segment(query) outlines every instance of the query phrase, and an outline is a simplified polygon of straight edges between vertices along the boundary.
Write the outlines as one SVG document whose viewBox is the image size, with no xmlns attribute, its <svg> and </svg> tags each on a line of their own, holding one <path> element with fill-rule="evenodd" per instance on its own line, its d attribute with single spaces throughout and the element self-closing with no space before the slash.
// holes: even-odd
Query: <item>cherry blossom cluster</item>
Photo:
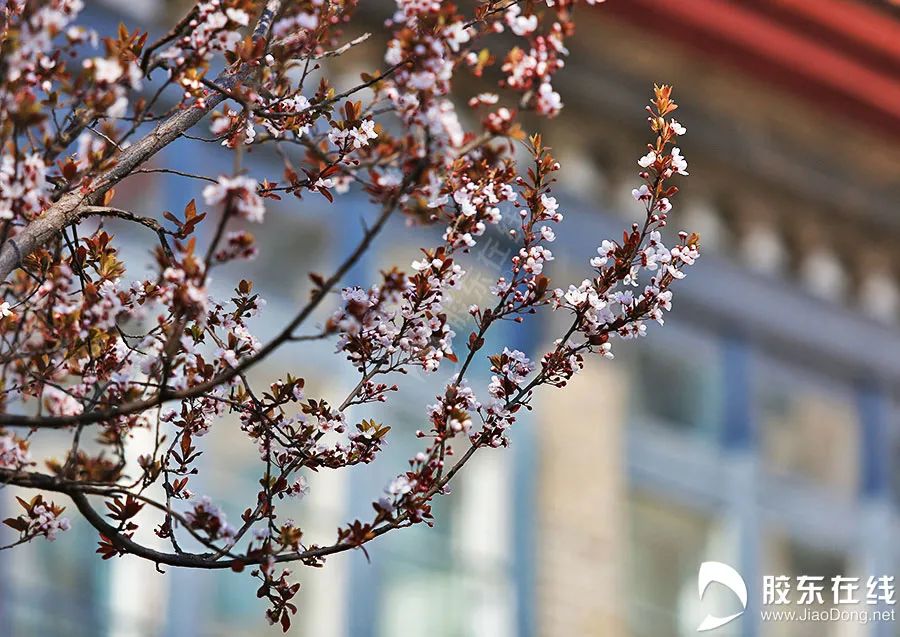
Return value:
<svg viewBox="0 0 900 637">
<path fill-rule="evenodd" d="M 249 24 L 250 14 L 240 7 L 240 3 L 227 3 L 220 0 L 211 0 L 197 4 L 187 24 L 188 28 L 187 33 L 178 40 L 163 53 L 163 57 L 174 58 L 180 65 L 187 62 L 186 56 L 195 56 L 208 61 L 216 51 L 232 51 L 242 35 L 234 27 L 244 27 Z"/>
<path fill-rule="evenodd" d="M 20 469 L 32 463 L 28 449 L 28 441 L 15 435 L 14 433 L 0 430 L 0 467 L 11 469 Z"/>
<path fill-rule="evenodd" d="M 202 88 L 201 78 L 214 54 L 224 52 L 233 51 L 242 39 L 239 29 L 248 25 L 250 20 L 250 13 L 243 6 L 252 7 L 253 3 L 210 0 L 197 4 L 183 22 L 183 28 L 173 43 L 160 53 L 159 57 L 172 63 L 172 74 L 186 90 L 186 96 L 198 96 Z M 178 72 L 189 69 L 197 69 L 192 72 Z"/>
<path fill-rule="evenodd" d="M 21 163 L 17 164 L 12 154 L 0 157 L 0 219 L 11 220 L 19 216 L 31 218 L 42 210 L 47 201 L 48 185 L 46 178 L 46 166 L 39 154 L 31 154 L 25 157 Z"/>
<path fill-rule="evenodd" d="M 510 401 L 521 388 L 527 377 L 534 371 L 535 365 L 522 351 L 504 348 L 502 354 L 490 358 L 492 377 L 487 390 L 493 401 L 486 407 L 489 418 L 493 420 L 498 428 L 504 429 L 514 422 L 514 418 L 507 405 Z"/>
<path fill-rule="evenodd" d="M 605 239 L 597 249 L 597 256 L 589 260 L 596 276 L 570 288 L 554 290 L 554 307 L 567 309 L 578 317 L 577 331 L 587 337 L 592 347 L 597 347 L 607 357 L 612 357 L 609 335 L 616 335 L 627 339 L 646 335 L 645 318 L 664 324 L 663 312 L 671 309 L 672 293 L 669 288 L 673 281 L 685 277 L 684 268 L 694 264 L 699 255 L 699 237 L 682 232 L 671 249 L 663 243 L 661 231 L 666 225 L 672 206 L 671 199 L 677 192 L 677 187 L 666 184 L 674 175 L 687 175 L 687 163 L 677 146 L 668 149 L 687 130 L 673 118 L 666 117 L 678 107 L 671 99 L 671 87 L 656 87 L 653 104 L 648 108 L 651 131 L 656 134 L 655 143 L 648 146 L 648 153 L 639 159 L 640 176 L 644 183 L 632 191 L 634 199 L 645 208 L 644 224 L 634 224 L 630 233 L 625 232 L 621 243 Z"/>
<path fill-rule="evenodd" d="M 66 73 L 64 56 L 74 45 L 84 40 L 84 32 L 74 27 L 66 28 L 83 8 L 82 0 L 58 0 L 38 4 L 20 1 L 6 3 L 0 23 L 0 37 L 11 45 L 4 45 L 4 68 L 5 80 L 0 86 L 0 119 L 8 125 L 40 125 L 45 118 L 38 100 L 52 89 L 55 76 Z M 0 157 L 0 220 L 30 219 L 42 210 L 48 200 L 47 164 L 43 153 L 25 152 L 18 156 L 4 151 Z M 59 44 L 59 53 L 54 51 L 54 44 Z M 58 36 L 65 32 L 65 39 Z"/>
<path fill-rule="evenodd" d="M 474 392 L 465 381 L 458 384 L 449 384 L 443 396 L 438 397 L 438 403 L 429 407 L 428 411 L 434 431 L 452 435 L 462 432 L 468 432 L 472 426 L 472 414 L 481 407 L 480 403 L 476 400 Z M 421 461 L 422 457 L 418 457 L 416 461 Z"/>
<path fill-rule="evenodd" d="M 468 29 L 453 3 L 447 3 L 413 0 L 397 0 L 397 11 L 386 25 L 393 30 L 393 36 L 388 44 L 385 61 L 397 70 L 386 83 L 383 92 L 408 124 L 421 126 L 442 143 L 458 147 L 463 141 L 463 131 L 452 103 L 445 97 L 450 90 L 454 69 L 460 57 L 463 46 L 471 40 L 473 33 Z"/>
<path fill-rule="evenodd" d="M 49 73 L 59 62 L 52 49 L 57 35 L 64 32 L 69 42 L 80 42 L 87 33 L 78 27 L 66 28 L 84 7 L 82 0 L 56 0 L 31 6 L 24 0 L 15 0 L 5 4 L 3 20 L 4 36 L 16 37 L 16 44 L 5 57 L 7 83 L 2 94 L 4 108 L 9 108 L 15 96 L 11 91 L 14 87 L 46 90 Z"/>
<path fill-rule="evenodd" d="M 258 250 L 253 235 L 246 231 L 229 231 L 224 238 L 224 244 L 222 248 L 215 252 L 215 258 L 217 262 L 223 263 L 236 260 L 254 260 L 258 254 Z"/>
<path fill-rule="evenodd" d="M 452 341 L 454 333 L 443 310 L 449 291 L 456 287 L 465 273 L 444 248 L 440 247 L 433 251 L 423 249 L 424 257 L 412 264 L 413 274 L 405 277 L 394 270 L 383 274 L 383 283 L 368 290 L 359 288 L 345 289 L 342 293 L 343 305 L 331 318 L 329 326 L 341 333 L 337 345 L 358 368 L 364 370 L 373 365 L 379 368 L 398 369 L 406 365 L 417 365 L 427 372 L 435 372 L 445 357 L 453 358 Z"/>
<path fill-rule="evenodd" d="M 257 193 L 258 184 L 255 179 L 245 176 L 239 176 L 232 178 L 220 176 L 217 183 L 204 188 L 203 195 L 205 203 L 210 206 L 224 204 L 226 209 L 230 208 L 239 216 L 252 222 L 262 222 L 265 214 L 265 206 L 261 198 Z"/>
<path fill-rule="evenodd" d="M 534 167 L 530 174 L 530 181 L 520 176 L 516 178 L 516 183 L 522 192 L 512 202 L 525 204 L 517 213 L 518 228 L 510 229 L 510 235 L 520 241 L 519 251 L 511 258 L 510 274 L 499 277 L 489 291 L 498 298 L 497 306 L 490 312 L 475 306 L 470 311 L 484 330 L 494 321 L 509 317 L 519 322 L 523 320 L 522 315 L 530 313 L 534 307 L 545 303 L 549 280 L 543 273 L 545 264 L 553 260 L 552 251 L 546 246 L 556 240 L 555 232 L 550 224 L 559 224 L 563 219 L 563 214 L 558 211 L 559 204 L 556 198 L 549 194 L 554 173 L 559 169 L 559 165 L 544 147 L 540 136 L 534 136 L 529 141 L 531 152 L 534 158 Z"/>
<path fill-rule="evenodd" d="M 16 498 L 24 512 L 17 517 L 4 520 L 4 524 L 19 532 L 19 540 L 14 544 L 20 544 L 38 537 L 43 537 L 50 541 L 54 541 L 59 532 L 70 530 L 70 521 L 61 515 L 66 508 L 49 501 L 45 501 L 41 495 L 37 495 L 28 502 L 20 498 Z"/>
<path fill-rule="evenodd" d="M 611 340 L 641 336 L 672 307 L 672 286 L 698 258 L 699 237 L 665 232 L 677 188 L 668 182 L 688 174 L 669 86 L 657 87 L 648 116 L 654 139 L 638 162 L 642 182 L 633 192 L 646 217 L 617 240 L 602 241 L 581 283 L 551 285 L 556 227 L 564 218 L 554 184 L 560 166 L 540 135 L 526 135 L 520 114 L 553 117 L 563 105 L 553 80 L 564 67 L 576 2 L 487 0 L 469 6 L 431 0 L 400 0 L 385 21 L 387 48 L 356 82 L 332 82 L 331 61 L 358 47 L 376 46 L 355 18 L 355 0 L 201 0 L 159 38 L 123 25 L 105 38 L 78 24 L 79 0 L 7 3 L 1 18 L 5 70 L 0 86 L 0 480 L 19 489 L 36 489 L 66 496 L 97 534 L 97 552 L 104 560 L 131 555 L 173 567 L 244 570 L 261 583 L 256 594 L 268 604 L 265 618 L 287 630 L 297 609 L 298 576 L 281 563 L 320 567 L 331 554 L 366 547 L 380 535 L 419 523 L 433 524 L 432 503 L 477 451 L 509 445 L 512 426 L 544 386 L 563 387 L 590 357 L 612 358 Z M 373 208 L 357 244 L 330 274 L 310 272 L 311 293 L 270 339 L 258 337 L 257 317 L 266 307 L 251 281 L 236 276 L 227 299 L 212 295 L 210 282 L 266 249 L 248 229 L 279 222 L 266 212 L 268 201 L 315 196 L 323 205 L 352 190 L 369 198 Z M 374 498 L 372 518 L 350 520 L 324 542 L 284 515 L 283 503 L 309 494 L 316 474 L 374 462 L 398 433 L 366 412 L 377 402 L 392 407 L 402 393 L 396 375 L 419 371 L 436 375 L 442 388 L 423 414 L 420 449 Z M 253 500 L 230 514 L 210 497 L 198 495 L 212 439 L 235 432 L 223 419 L 235 419 L 257 469 Z M 345 396 L 324 396 L 293 369 L 267 379 L 266 357 L 324 339 L 347 360 L 357 382 Z M 522 322 L 550 308 L 571 315 L 571 324 L 546 353 L 527 353 L 507 346 L 484 355 L 490 329 L 502 321 Z M 456 320 L 452 298 L 467 283 L 465 261 L 499 234 L 513 249 L 487 295 Z M 419 250 L 413 262 L 354 281 L 355 266 L 399 216 Z M 37 494 L 4 523 L 16 534 L 9 547 L 70 528 L 60 506 Z M 174 141 L 208 143 L 234 165 L 226 175 L 171 169 L 156 155 Z M 186 194 L 177 211 L 155 211 L 147 199 L 123 204 L 133 177 L 150 172 Z M 150 248 L 149 264 L 126 263 L 118 229 L 124 226 Z M 267 173 L 259 156 L 278 157 L 281 170 Z M 477 368 L 491 376 L 483 388 L 471 381 Z M 48 458 L 33 457 L 46 444 L 54 448 Z"/>
<path fill-rule="evenodd" d="M 535 165 L 529 180 L 517 179 L 527 206 L 519 211 L 521 249 L 512 259 L 510 278 L 502 277 L 492 291 L 500 300 L 493 309 L 473 307 L 470 311 L 480 328 L 469 335 L 469 354 L 460 372 L 429 412 L 431 431 L 419 434 L 430 441 L 427 448 L 410 461 L 412 470 L 392 481 L 379 505 L 388 517 L 428 521 L 431 498 L 443 488 L 445 458 L 453 454 L 453 437 L 464 430 L 471 446 L 449 472 L 450 476 L 477 448 L 509 445 L 506 433 L 522 407 L 528 408 L 537 388 L 544 385 L 562 388 L 585 365 L 585 356 L 592 353 L 608 359 L 613 358 L 609 337 L 631 338 L 646 335 L 646 318 L 663 323 L 663 312 L 671 309 L 671 283 L 684 277 L 684 269 L 698 259 L 699 236 L 679 232 L 678 243 L 669 250 L 662 242 L 660 230 L 665 227 L 677 187 L 666 184 L 675 174 L 687 175 L 687 165 L 678 148 L 667 149 L 686 129 L 666 116 L 677 108 L 668 85 L 655 88 L 654 100 L 648 108 L 650 127 L 657 140 L 649 147 L 654 159 L 640 159 L 642 186 L 634 191 L 636 201 L 644 206 L 645 220 L 625 233 L 621 244 L 605 239 L 590 262 L 595 276 L 567 289 L 548 290 L 548 280 L 542 269 L 553 256 L 542 244 L 555 239 L 552 229 L 543 223 L 562 221 L 557 200 L 549 194 L 553 173 L 560 168 L 537 136 L 530 141 Z M 486 403 L 482 406 L 461 377 L 474 353 L 484 345 L 483 335 L 494 321 L 510 318 L 521 321 L 522 315 L 546 304 L 569 311 L 574 316 L 570 328 L 535 365 L 524 352 L 507 348 L 490 359 L 492 375 Z M 471 428 L 473 412 L 478 413 L 483 424 L 477 431 Z M 650 274 L 640 294 L 633 289 L 640 289 L 643 270 Z"/>
<path fill-rule="evenodd" d="M 232 538 L 235 532 L 233 528 L 229 526 L 224 515 L 218 507 L 214 505 L 208 497 L 205 496 L 192 503 L 192 508 L 185 513 L 184 517 L 190 528 L 204 533 L 212 540 L 223 538 Z"/>
<path fill-rule="evenodd" d="M 439 219 L 446 219 L 447 226 L 443 236 L 450 249 L 466 249 L 474 247 L 478 237 L 482 236 L 490 225 L 496 226 L 502 219 L 500 204 L 504 202 L 515 202 L 518 196 L 513 187 L 514 169 L 508 162 L 494 167 L 484 160 L 472 166 L 470 172 L 464 173 L 453 172 L 451 178 L 441 188 L 440 195 L 428 203 Z"/>
<path fill-rule="evenodd" d="M 538 113 L 551 117 L 557 115 L 563 106 L 560 94 L 552 86 L 552 76 L 564 66 L 564 58 L 569 54 L 564 42 L 566 36 L 572 30 L 571 13 L 573 2 L 546 2 L 554 11 L 539 16 L 530 2 L 523 8 L 520 3 L 514 2 L 507 5 L 503 14 L 503 23 L 513 33 L 528 40 L 527 48 L 515 47 L 509 51 L 501 68 L 506 75 L 505 85 L 522 93 L 522 103 L 532 105 Z M 468 62 L 476 67 L 479 63 L 478 56 L 471 52 Z M 550 23 L 543 33 L 540 25 Z M 587 4 L 595 4 L 596 0 L 588 0 Z M 498 31 L 503 27 L 498 24 Z"/>
</svg>

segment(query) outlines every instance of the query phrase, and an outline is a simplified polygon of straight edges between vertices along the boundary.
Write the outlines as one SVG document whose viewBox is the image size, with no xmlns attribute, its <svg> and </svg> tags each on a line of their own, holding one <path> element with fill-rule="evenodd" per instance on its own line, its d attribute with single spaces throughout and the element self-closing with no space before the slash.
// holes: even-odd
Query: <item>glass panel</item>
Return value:
<svg viewBox="0 0 900 637">
<path fill-rule="evenodd" d="M 41 539 L 3 554 L 0 558 L 0 573 L 5 579 L 1 589 L 4 597 L 0 602 L 0 633 L 17 636 L 66 634 L 75 637 L 87 637 L 103 633 L 108 612 L 104 592 L 108 563 L 102 562 L 94 556 L 96 533 L 84 522 L 70 515 L 74 527 L 54 543 Z M 1 507 L 5 511 L 14 511 L 9 503 L 5 501 Z M 43 612 L 39 609 L 57 609 L 53 612 Z M 7 494 L 12 501 L 12 492 L 7 490 Z M 53 498 L 56 502 L 65 501 L 60 498 Z"/>
<path fill-rule="evenodd" d="M 697 576 L 700 563 L 707 559 L 728 560 L 721 550 L 711 550 L 721 544 L 722 537 L 712 519 L 688 509 L 681 509 L 651 497 L 640 494 L 632 496 L 629 503 L 631 532 L 628 604 L 629 634 L 635 637 L 657 637 L 661 635 L 694 635 L 701 615 L 697 598 Z M 704 602 L 714 603 L 716 608 L 727 609 L 738 603 L 719 591 L 711 587 L 708 594 L 704 596 Z"/>
<path fill-rule="evenodd" d="M 888 488 L 895 504 L 900 506 L 900 394 L 894 394 L 886 419 L 888 428 L 887 437 L 888 451 L 885 458 L 887 464 Z M 900 562 L 900 554 L 897 561 Z"/>
<path fill-rule="evenodd" d="M 792 538 L 773 532 L 765 535 L 764 574 L 790 577 L 790 591 L 788 595 L 793 604 L 785 606 L 767 606 L 766 610 L 791 610 L 828 613 L 834 605 L 831 584 L 833 576 L 861 576 L 850 571 L 847 559 L 837 551 L 827 550 L 810 546 Z M 770 621 L 762 623 L 761 634 L 767 637 L 824 637 L 853 634 L 858 625 L 852 622 L 830 621 L 803 621 L 783 622 Z M 811 603 L 798 604 L 803 592 L 797 589 L 797 576 L 823 577 L 822 604 L 811 594 Z M 851 610 L 855 606 L 843 603 L 840 610 Z"/>
<path fill-rule="evenodd" d="M 380 636 L 429 634 L 439 637 L 511 637 L 515 632 L 515 588 L 511 568 L 513 509 L 512 452 L 508 451 L 476 455 L 451 485 L 452 495 L 433 499 L 434 527 L 418 526 L 385 536 L 373 548 L 373 560 L 377 565 L 373 619 Z M 390 474 L 403 464 L 426 444 L 412 434 L 416 429 L 425 427 L 425 405 L 434 402 L 434 396 L 440 390 L 431 377 L 420 378 L 415 373 L 405 380 L 411 398 L 403 408 L 392 407 L 390 441 L 376 467 L 367 467 L 367 475 L 378 476 L 376 485 L 386 484 Z M 477 359 L 469 376 L 474 386 L 486 386 L 484 357 Z M 495 351 L 504 336 L 499 329 L 485 347 L 485 352 Z M 452 463 L 469 444 L 460 437 L 455 447 L 456 455 L 447 459 Z"/>
<path fill-rule="evenodd" d="M 380 607 L 384 609 L 378 621 L 378 635 L 389 637 L 400 635 L 428 635 L 434 637 L 480 636 L 485 637 L 511 637 L 514 633 L 510 614 L 506 612 L 512 601 L 509 589 L 502 581 L 488 574 L 478 578 L 477 571 L 464 572 L 451 570 L 437 571 L 424 569 L 414 564 L 391 560 L 396 577 L 383 589 Z"/>
<path fill-rule="evenodd" d="M 756 404 L 759 411 L 760 443 L 765 467 L 774 474 L 822 487 L 847 497 L 853 497 L 859 481 L 860 425 L 855 400 L 850 388 L 802 369 L 790 367 L 768 360 L 761 360 L 755 370 Z"/>
<path fill-rule="evenodd" d="M 451 498 L 436 499 L 436 528 L 421 527 L 405 529 L 403 535 L 387 536 L 378 547 L 379 580 L 378 584 L 379 634 L 385 637 L 410 634 L 426 634 L 440 636 L 502 637 L 514 634 L 514 591 L 506 552 L 509 546 L 509 517 L 503 506 L 511 500 L 508 493 L 509 481 L 496 470 L 506 468 L 493 457 L 486 463 L 473 462 L 471 475 L 457 485 Z"/>
<path fill-rule="evenodd" d="M 632 409 L 639 419 L 679 431 L 713 439 L 720 429 L 720 416 L 722 407 L 721 355 L 718 340 L 668 321 L 664 329 L 655 329 L 655 324 L 648 329 L 653 330 L 652 341 L 620 342 L 614 346 L 616 354 L 631 360 L 634 378 L 633 386 Z"/>
</svg>

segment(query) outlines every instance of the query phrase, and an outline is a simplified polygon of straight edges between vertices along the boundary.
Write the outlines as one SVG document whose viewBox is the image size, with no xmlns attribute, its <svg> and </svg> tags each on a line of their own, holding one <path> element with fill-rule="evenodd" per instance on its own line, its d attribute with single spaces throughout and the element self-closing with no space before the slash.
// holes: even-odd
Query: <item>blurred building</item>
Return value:
<svg viewBox="0 0 900 637">
<path fill-rule="evenodd" d="M 693 634 L 705 611 L 696 591 L 699 563 L 712 559 L 733 565 L 749 584 L 751 600 L 743 617 L 711 634 L 727 636 L 900 636 L 896 623 L 762 623 L 759 584 L 763 575 L 900 575 L 900 396 L 900 295 L 896 243 L 900 236 L 900 14 L 889 2 L 847 0 L 610 0 L 596 10 L 584 11 L 567 67 L 558 77 L 566 108 L 558 119 L 538 125 L 564 164 L 560 195 L 567 218 L 560 230 L 552 276 L 558 281 L 580 280 L 599 240 L 615 235 L 637 215 L 630 193 L 647 132 L 642 108 L 655 81 L 675 84 L 690 171 L 672 218 L 672 228 L 700 231 L 704 256 L 680 287 L 671 318 L 642 342 L 617 343 L 615 361 L 594 362 L 564 391 L 541 394 L 534 412 L 513 431 L 511 449 L 483 454 L 436 507 L 437 527 L 398 532 L 370 546 L 371 563 L 360 553 L 334 558 L 323 571 L 298 573 L 304 585 L 296 633 L 327 637 L 570 637 L 607 636 L 662 637 Z M 130 558 L 103 563 L 93 555 L 94 533 L 80 524 L 66 538 L 0 555 L 0 633 L 18 637 L 49 634 L 176 637 L 270 635 L 246 575 L 173 571 L 164 576 Z M 337 214 L 355 228 L 366 201 L 351 196 L 334 207 L 285 201 L 269 213 L 280 218 L 260 231 L 260 244 L 273 246 L 251 267 L 268 305 L 265 320 L 275 327 L 303 295 L 309 262 L 326 272 L 355 241 L 332 222 Z M 436 381 L 408 379 L 409 400 L 382 415 L 394 428 L 386 458 L 358 473 L 312 476 L 312 494 L 296 514 L 311 534 L 327 539 L 339 523 L 365 512 L 382 487 L 417 447 L 413 434 L 437 388 Z M 253 448 L 236 434 L 215 437 L 206 485 L 235 518 L 256 477 Z M 333 396 L 355 384 L 350 368 L 325 345 L 302 358 L 285 352 L 257 373 L 265 380 L 287 368 L 315 371 L 314 391 Z M 471 282 L 462 296 L 483 297 L 509 247 L 490 237 L 468 263 Z M 548 347 L 560 327 L 551 316 L 530 328 L 512 326 L 493 338 L 536 355 Z M 132 193 L 139 206 L 180 209 L 189 195 L 182 183 L 148 178 Z M 230 161 L 212 145 L 192 145 L 190 155 L 170 148 L 158 159 L 161 166 L 230 171 Z M 406 235 L 390 233 L 380 249 L 349 278 L 362 284 L 371 267 L 415 258 Z M 150 1 L 95 10 L 100 21 L 137 7 L 151 17 L 156 10 Z M 376 46 L 358 53 L 360 66 L 378 55 Z"/>
</svg>

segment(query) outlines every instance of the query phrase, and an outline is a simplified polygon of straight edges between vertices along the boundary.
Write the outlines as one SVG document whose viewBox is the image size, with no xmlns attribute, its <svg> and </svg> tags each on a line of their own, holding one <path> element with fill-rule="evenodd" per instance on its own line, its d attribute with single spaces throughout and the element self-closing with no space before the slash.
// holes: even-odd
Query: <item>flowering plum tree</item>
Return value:
<svg viewBox="0 0 900 637">
<path fill-rule="evenodd" d="M 69 528 L 61 498 L 97 530 L 102 558 L 130 555 L 170 567 L 246 570 L 259 581 L 268 621 L 289 628 L 299 586 L 285 565 L 321 566 L 329 555 L 363 547 L 378 536 L 431 520 L 431 505 L 476 452 L 508 445 L 508 430 L 542 387 L 563 387 L 589 356 L 612 358 L 612 339 L 638 337 L 671 306 L 671 286 L 698 257 L 698 236 L 682 233 L 671 248 L 661 238 L 677 189 L 670 180 L 688 171 L 675 139 L 686 131 L 670 114 L 677 108 L 668 86 L 656 86 L 647 113 L 651 136 L 633 195 L 643 214 L 618 240 L 603 240 L 579 283 L 555 288 L 547 275 L 555 226 L 564 219 L 551 189 L 559 165 L 539 135 L 527 137 L 516 117 L 525 110 L 553 118 L 563 105 L 552 81 L 567 56 L 565 41 L 573 32 L 574 0 L 479 0 L 466 8 L 434 0 L 400 0 L 386 23 L 388 38 L 384 61 L 349 88 L 339 91 L 319 69 L 366 39 L 352 23 L 356 0 L 203 0 L 158 40 L 124 26 L 106 38 L 77 23 L 83 0 L 11 0 L 2 11 L 0 74 L 0 302 L 0 482 L 18 488 L 20 509 L 5 521 L 11 547 L 42 537 L 50 540 Z M 207 293 L 210 271 L 224 263 L 252 259 L 259 249 L 251 233 L 234 229 L 239 219 L 264 224 L 268 198 L 322 196 L 334 207 L 351 187 L 367 194 L 377 218 L 329 276 L 312 274 L 312 295 L 273 339 L 261 343 L 251 332 L 251 319 L 264 306 L 248 280 L 235 281 L 232 299 L 216 300 Z M 307 493 L 306 473 L 372 462 L 383 448 L 389 428 L 363 415 L 368 404 L 391 401 L 398 389 L 391 376 L 418 369 L 431 374 L 451 362 L 445 388 L 423 415 L 421 448 L 374 503 L 370 518 L 350 521 L 325 545 L 306 543 L 300 526 L 279 514 L 279 501 Z M 199 457 L 224 414 L 235 414 L 259 455 L 259 491 L 233 526 L 212 500 L 194 495 Z M 307 395 L 305 380 L 287 371 L 262 389 L 247 381 L 247 372 L 277 349 L 330 338 L 359 380 L 340 401 Z M 501 221 L 517 248 L 487 299 L 469 308 L 470 334 L 456 337 L 446 314 L 448 295 L 467 276 L 457 261 Z M 392 216 L 407 218 L 413 238 L 421 225 L 439 226 L 444 232 L 410 267 L 382 271 L 368 288 L 344 280 Z M 202 205 L 186 200 L 183 215 L 136 212 L 116 206 L 115 186 L 145 171 L 168 171 L 178 178 L 203 180 Z M 236 159 L 232 175 L 202 175 L 144 166 L 162 148 L 188 135 L 199 124 Z M 484 352 L 488 330 L 504 321 L 521 322 L 544 309 L 566 313 L 568 326 L 549 350 L 534 359 L 515 349 Z M 147 277 L 128 269 L 103 221 L 111 216 L 133 223 L 153 237 L 153 268 Z M 283 174 L 261 175 L 241 163 L 248 147 L 271 147 L 285 162 Z M 450 99 L 458 72 L 495 87 L 468 99 Z M 35 458 L 30 450 L 50 434 L 65 441 L 58 458 Z M 482 389 L 467 384 L 467 372 L 477 365 L 488 366 L 493 379 Z M 461 104 L 470 109 L 474 130 L 465 129 L 456 113 Z M 150 431 L 153 443 L 133 453 L 138 430 Z M 339 307 L 323 315 L 324 302 L 339 290 Z M 316 320 L 321 328 L 309 337 L 299 329 Z"/>
</svg>

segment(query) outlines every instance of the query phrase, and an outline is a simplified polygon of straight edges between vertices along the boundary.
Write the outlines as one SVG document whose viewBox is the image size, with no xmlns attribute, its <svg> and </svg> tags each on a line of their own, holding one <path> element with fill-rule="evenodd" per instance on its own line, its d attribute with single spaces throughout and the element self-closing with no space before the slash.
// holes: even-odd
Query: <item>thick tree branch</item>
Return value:
<svg viewBox="0 0 900 637">
<path fill-rule="evenodd" d="M 182 567 L 205 569 L 232 569 L 263 562 L 267 559 L 267 555 L 222 558 L 222 553 L 168 553 L 147 547 L 125 536 L 115 527 L 107 522 L 90 503 L 88 494 L 100 495 L 94 485 L 64 480 L 44 474 L 33 472 L 18 472 L 8 469 L 0 469 L 0 483 L 64 494 L 70 497 L 83 517 L 114 546 L 124 552 L 160 564 Z M 311 560 L 357 548 L 353 543 L 337 543 L 326 547 L 315 547 L 305 551 L 282 553 L 274 556 L 275 562 L 285 562 Z M 370 539 L 374 539 L 403 524 L 403 519 L 399 518 L 374 530 Z"/>
<path fill-rule="evenodd" d="M 209 92 L 201 105 L 193 104 L 162 122 L 150 133 L 122 152 L 117 158 L 116 164 L 93 181 L 87 189 L 79 188 L 67 193 L 14 237 L 6 241 L 0 248 L 0 280 L 4 281 L 26 256 L 53 239 L 68 225 L 77 220 L 83 206 L 97 204 L 110 188 L 129 175 L 137 168 L 197 123 L 226 98 L 222 93 Z M 216 78 L 216 83 L 228 89 L 249 78 L 257 67 L 245 64 L 235 69 L 228 69 Z M 274 17 L 280 9 L 282 0 L 269 0 L 258 22 L 254 33 L 254 37 L 264 37 L 268 32 Z"/>
<path fill-rule="evenodd" d="M 157 395 L 147 399 L 131 402 L 104 411 L 93 411 L 77 415 L 57 417 L 51 416 L 29 416 L 9 414 L 0 414 L 0 425 L 39 428 L 63 428 L 78 424 L 91 424 L 142 412 L 168 401 L 183 399 L 199 396 L 233 379 L 269 355 L 284 343 L 291 340 L 295 331 L 311 314 L 366 251 L 387 222 L 399 203 L 399 194 L 397 199 L 385 207 L 374 225 L 367 230 L 359 244 L 337 269 L 313 294 L 311 299 L 278 335 L 253 355 L 242 360 L 238 366 L 230 368 L 210 380 L 179 390 L 163 388 Z M 406 185 L 416 182 L 425 166 L 421 165 L 406 181 Z"/>
</svg>

